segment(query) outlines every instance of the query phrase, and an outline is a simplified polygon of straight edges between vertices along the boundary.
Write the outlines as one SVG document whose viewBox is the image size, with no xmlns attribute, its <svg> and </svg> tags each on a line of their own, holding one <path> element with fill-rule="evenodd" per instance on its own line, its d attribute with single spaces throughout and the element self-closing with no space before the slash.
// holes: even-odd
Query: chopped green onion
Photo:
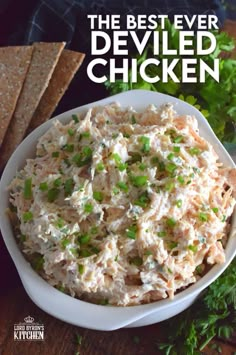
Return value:
<svg viewBox="0 0 236 355">
<path fill-rule="evenodd" d="M 180 199 L 175 202 L 177 203 L 175 203 L 178 208 L 181 208 L 182 206 L 182 200 Z"/>
<path fill-rule="evenodd" d="M 131 123 L 134 124 L 136 124 L 136 119 L 134 115 L 132 115 L 131 119 Z"/>
<path fill-rule="evenodd" d="M 29 178 L 25 180 L 24 185 L 24 198 L 27 199 L 31 199 L 32 197 L 32 178 Z"/>
<path fill-rule="evenodd" d="M 159 162 L 158 167 L 159 171 L 161 172 L 165 171 L 165 166 L 164 162 Z"/>
<path fill-rule="evenodd" d="M 65 195 L 66 197 L 71 195 L 73 191 L 74 187 L 74 180 L 71 178 L 67 179 L 65 182 L 64 189 L 65 191 Z"/>
<path fill-rule="evenodd" d="M 174 143 L 178 143 L 182 142 L 184 137 L 182 136 L 178 136 L 174 138 L 173 141 Z"/>
<path fill-rule="evenodd" d="M 170 173 L 173 173 L 177 168 L 177 166 L 173 163 L 167 163 L 165 167 L 165 170 Z"/>
<path fill-rule="evenodd" d="M 185 183 L 185 179 L 181 176 L 178 176 L 177 179 L 180 184 L 184 184 Z"/>
<path fill-rule="evenodd" d="M 40 182 L 39 188 L 41 191 L 45 191 L 48 190 L 48 186 L 47 182 L 42 182 L 41 184 Z"/>
<path fill-rule="evenodd" d="M 120 191 L 118 188 L 114 187 L 113 190 L 112 190 L 114 195 L 117 195 Z"/>
<path fill-rule="evenodd" d="M 198 265 L 195 270 L 196 270 L 197 273 L 200 274 L 203 272 L 203 266 L 202 265 Z"/>
<path fill-rule="evenodd" d="M 180 147 L 179 146 L 175 146 L 174 145 L 173 150 L 175 153 L 179 153 L 180 151 Z"/>
<path fill-rule="evenodd" d="M 37 271 L 39 271 L 43 269 L 44 261 L 44 257 L 40 254 L 38 254 L 33 260 L 32 264 L 33 268 Z"/>
<path fill-rule="evenodd" d="M 88 203 L 84 205 L 84 212 L 87 213 L 91 213 L 93 210 L 93 205 Z"/>
<path fill-rule="evenodd" d="M 78 271 L 81 276 L 84 272 L 85 270 L 85 269 L 84 265 L 80 264 L 78 266 Z"/>
<path fill-rule="evenodd" d="M 33 218 L 33 213 L 30 211 L 26 211 L 28 212 L 23 213 L 23 220 L 24 222 L 28 222 L 32 220 Z"/>
<path fill-rule="evenodd" d="M 137 230 L 138 230 L 137 226 L 135 225 L 130 226 L 127 230 L 126 228 L 126 236 L 131 239 L 136 239 Z"/>
<path fill-rule="evenodd" d="M 73 255 L 78 256 L 78 249 L 76 248 L 70 248 L 69 250 Z"/>
<path fill-rule="evenodd" d="M 198 249 L 199 248 L 195 245 L 189 245 L 188 248 L 190 250 L 194 253 L 196 253 Z"/>
<path fill-rule="evenodd" d="M 205 222 L 207 222 L 208 221 L 208 217 L 206 213 L 202 212 L 201 213 L 200 211 L 199 216 L 200 221 Z"/>
<path fill-rule="evenodd" d="M 63 249 L 67 249 L 65 248 L 70 244 L 70 240 L 69 239 L 66 239 L 62 240 L 61 244 L 63 248 Z"/>
<path fill-rule="evenodd" d="M 65 224 L 64 220 L 62 218 L 58 218 L 57 223 L 57 227 L 61 229 Z"/>
<path fill-rule="evenodd" d="M 93 151 L 89 146 L 84 146 L 82 150 L 82 154 L 87 157 L 92 155 Z"/>
<path fill-rule="evenodd" d="M 94 226 L 95 227 L 91 227 L 90 232 L 93 236 L 94 235 L 98 233 L 98 227 Z"/>
<path fill-rule="evenodd" d="M 80 136 L 83 138 L 90 138 L 90 132 L 88 131 L 84 131 L 86 132 L 82 132 Z"/>
<path fill-rule="evenodd" d="M 118 165 L 121 161 L 121 158 L 119 154 L 115 153 L 114 152 L 111 156 L 111 157 Z"/>
<path fill-rule="evenodd" d="M 83 245 L 89 243 L 89 242 L 91 238 L 89 235 L 90 234 L 83 234 L 85 235 L 81 235 L 79 238 L 79 243 Z"/>
<path fill-rule="evenodd" d="M 82 158 L 81 154 L 78 153 L 74 155 L 72 159 L 73 162 L 79 167 L 81 167 L 90 163 L 91 162 L 91 158 L 89 155 L 87 158 L 83 159 Z"/>
<path fill-rule="evenodd" d="M 65 166 L 70 167 L 71 165 L 71 163 L 68 158 L 66 158 L 62 161 L 67 165 Z"/>
<path fill-rule="evenodd" d="M 60 192 L 60 190 L 56 188 L 52 188 L 48 190 L 47 196 L 48 202 L 54 202 L 58 196 Z"/>
<path fill-rule="evenodd" d="M 167 157 L 168 160 L 172 160 L 174 158 L 174 154 L 173 153 L 169 153 Z"/>
<path fill-rule="evenodd" d="M 167 235 L 166 231 L 161 231 L 156 234 L 160 237 L 161 237 L 161 238 L 166 236 Z"/>
<path fill-rule="evenodd" d="M 189 149 L 189 150 L 190 155 L 194 156 L 192 155 L 198 155 L 202 152 L 201 151 L 200 149 L 196 147 L 193 147 Z"/>
<path fill-rule="evenodd" d="M 100 163 L 97 164 L 96 168 L 97 172 L 98 170 L 99 172 L 104 170 L 105 169 L 104 164 L 100 162 Z"/>
<path fill-rule="evenodd" d="M 141 136 L 139 140 L 143 145 L 142 148 L 142 152 L 147 153 L 150 151 L 150 138 L 143 136 Z"/>
<path fill-rule="evenodd" d="M 90 251 L 86 249 L 84 249 L 80 251 L 79 255 L 82 257 L 88 257 L 92 255 Z"/>
<path fill-rule="evenodd" d="M 139 207 L 146 208 L 150 202 L 150 197 L 149 199 L 148 192 L 146 191 L 140 195 L 136 201 L 134 201 L 134 205 L 141 206 Z"/>
<path fill-rule="evenodd" d="M 60 187 L 62 183 L 61 178 L 56 178 L 58 179 L 55 179 L 53 183 L 54 187 Z"/>
<path fill-rule="evenodd" d="M 141 257 L 137 256 L 135 257 L 133 257 L 130 261 L 130 263 L 136 265 L 137 266 L 141 266 L 143 263 L 143 261 Z"/>
<path fill-rule="evenodd" d="M 136 187 L 141 187 L 146 185 L 148 178 L 148 176 L 144 176 L 140 175 L 142 176 L 131 176 L 131 180 L 132 184 Z"/>
<path fill-rule="evenodd" d="M 129 166 L 128 165 L 127 163 L 121 163 L 117 166 L 118 168 L 118 170 L 122 172 L 122 171 L 127 170 L 125 169 Z"/>
<path fill-rule="evenodd" d="M 153 166 L 155 166 L 159 164 L 159 158 L 157 157 L 152 157 L 150 161 Z"/>
<path fill-rule="evenodd" d="M 219 208 L 215 207 L 213 207 L 212 210 L 215 214 L 216 213 L 219 211 Z"/>
<path fill-rule="evenodd" d="M 62 149 L 68 152 L 74 152 L 74 144 L 65 144 Z"/>
<path fill-rule="evenodd" d="M 94 191 L 93 193 L 93 197 L 96 201 L 101 202 L 103 199 L 103 193 L 99 191 Z"/>
<path fill-rule="evenodd" d="M 73 113 L 72 118 L 76 124 L 77 123 L 79 122 L 78 116 L 77 118 L 77 115 L 74 114 Z"/>
<path fill-rule="evenodd" d="M 69 127 L 68 131 L 67 131 L 69 136 L 73 136 L 75 133 L 74 129 L 70 128 Z"/>
<path fill-rule="evenodd" d="M 221 221 L 221 222 L 225 222 L 226 220 L 226 216 L 224 214 L 223 217 Z"/>
<path fill-rule="evenodd" d="M 167 226 L 172 227 L 174 227 L 176 224 L 176 220 L 173 218 L 168 218 L 166 222 L 167 224 Z"/>
<path fill-rule="evenodd" d="M 173 241 L 170 241 L 168 244 L 169 248 L 172 249 L 176 248 L 178 245 L 178 243 Z"/>
<path fill-rule="evenodd" d="M 142 172 L 143 171 L 147 168 L 147 165 L 143 163 L 140 163 L 139 168 Z"/>
<path fill-rule="evenodd" d="M 113 139 L 115 139 L 120 135 L 117 133 L 113 133 L 112 136 Z"/>
<path fill-rule="evenodd" d="M 96 254 L 98 254 L 100 252 L 100 248 L 99 250 L 96 246 L 92 246 L 91 249 L 92 252 Z"/>
<path fill-rule="evenodd" d="M 123 133 L 123 137 L 126 138 L 130 138 L 130 134 L 126 133 Z"/>
<path fill-rule="evenodd" d="M 117 183 L 116 186 L 121 190 L 127 193 L 129 190 L 129 189 L 126 183 L 125 183 L 121 181 Z"/>
<path fill-rule="evenodd" d="M 59 157 L 59 153 L 60 155 L 59 151 L 56 151 L 52 152 L 52 157 L 55 158 Z"/>
<path fill-rule="evenodd" d="M 170 192 L 174 189 L 175 185 L 173 181 L 170 181 L 166 183 L 165 186 L 165 190 Z"/>
</svg>

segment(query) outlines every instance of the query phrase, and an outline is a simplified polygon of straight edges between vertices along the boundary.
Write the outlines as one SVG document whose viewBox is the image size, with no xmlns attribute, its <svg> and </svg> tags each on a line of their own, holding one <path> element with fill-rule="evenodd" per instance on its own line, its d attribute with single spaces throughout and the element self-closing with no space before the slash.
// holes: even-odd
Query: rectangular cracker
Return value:
<svg viewBox="0 0 236 355">
<path fill-rule="evenodd" d="M 12 47 L 4 47 L 0 48 L 0 148 L 2 143 L 16 106 L 17 101 L 21 91 L 29 66 L 33 48 L 30 46 L 16 46 Z"/>
<path fill-rule="evenodd" d="M 70 83 L 83 61 L 85 56 L 83 53 L 71 51 L 72 50 L 63 50 L 56 67 L 54 71 L 48 86 L 44 93 L 36 110 L 33 116 L 28 129 L 27 134 L 49 119 L 54 111 L 59 102 L 67 89 Z"/>
<path fill-rule="evenodd" d="M 64 42 L 58 43 L 42 43 L 41 42 L 33 44 L 33 52 L 30 65 L 28 71 L 21 93 L 18 100 L 14 114 L 8 128 L 2 145 L 0 149 L 0 155 L 1 159 L 0 164 L 0 170 L 1 170 L 13 152 L 23 139 L 32 117 L 47 87 L 51 77 L 65 44 Z"/>
</svg>

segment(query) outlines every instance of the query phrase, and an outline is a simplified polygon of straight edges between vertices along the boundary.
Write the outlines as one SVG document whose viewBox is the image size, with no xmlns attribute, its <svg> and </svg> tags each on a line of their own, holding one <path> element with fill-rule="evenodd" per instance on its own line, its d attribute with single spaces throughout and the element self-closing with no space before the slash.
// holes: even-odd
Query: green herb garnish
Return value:
<svg viewBox="0 0 236 355">
<path fill-rule="evenodd" d="M 65 195 L 66 197 L 71 195 L 73 191 L 74 187 L 74 180 L 71 178 L 70 178 L 66 180 L 65 183 L 64 187 Z"/>
<path fill-rule="evenodd" d="M 93 209 L 93 205 L 89 203 L 86 203 L 84 206 L 84 212 L 87 213 L 92 213 Z"/>
<path fill-rule="evenodd" d="M 206 213 L 202 212 L 201 213 L 200 211 L 199 216 L 200 221 L 205 222 L 207 222 L 208 221 L 208 217 Z"/>
<path fill-rule="evenodd" d="M 127 185 L 127 184 L 121 181 L 116 184 L 116 185 L 118 188 L 126 193 L 130 190 L 129 189 Z"/>
<path fill-rule="evenodd" d="M 127 230 L 126 228 L 126 236 L 131 239 L 136 239 L 138 229 L 136 225 L 134 225 L 130 226 Z"/>
<path fill-rule="evenodd" d="M 48 190 L 48 186 L 47 182 L 42 182 L 41 184 L 40 182 L 39 189 L 42 191 L 47 191 Z"/>
<path fill-rule="evenodd" d="M 79 264 L 78 267 L 78 271 L 81 276 L 84 272 L 85 270 L 85 268 L 83 264 Z"/>
<path fill-rule="evenodd" d="M 74 136 L 75 132 L 75 130 L 71 128 L 69 128 L 68 131 L 67 131 L 69 136 Z"/>
<path fill-rule="evenodd" d="M 137 266 L 141 266 L 143 262 L 142 258 L 138 256 L 134 257 L 130 260 L 130 263 L 136 265 Z"/>
<path fill-rule="evenodd" d="M 60 153 L 58 152 L 60 151 L 56 151 L 52 152 L 52 157 L 54 158 L 58 158 Z"/>
<path fill-rule="evenodd" d="M 102 202 L 103 198 L 103 193 L 99 191 L 94 191 L 93 193 L 93 197 L 96 201 L 101 202 Z"/>
<path fill-rule="evenodd" d="M 168 218 L 166 222 L 168 227 L 174 227 L 176 224 L 177 223 L 175 219 L 173 218 Z"/>
<path fill-rule="evenodd" d="M 141 136 L 139 140 L 143 145 L 142 144 L 142 149 L 141 149 L 143 153 L 148 153 L 150 150 L 150 138 L 143 136 Z"/>
<path fill-rule="evenodd" d="M 61 191 L 57 188 L 52 188 L 48 190 L 47 197 L 48 202 L 54 202 L 57 198 L 60 192 Z"/>
<path fill-rule="evenodd" d="M 76 117 L 78 116 L 74 114 L 73 113 L 72 118 L 74 122 L 74 123 L 78 123 L 79 121 L 78 117 Z"/>
<path fill-rule="evenodd" d="M 23 220 L 24 222 L 28 222 L 32 220 L 33 218 L 33 213 L 30 211 L 26 211 L 28 212 L 24 212 L 23 215 Z"/>
<path fill-rule="evenodd" d="M 140 175 L 142 176 L 131 176 L 130 179 L 133 186 L 137 187 L 141 187 L 146 185 L 147 184 L 148 176 L 144 176 Z"/>
<path fill-rule="evenodd" d="M 146 208 L 150 202 L 150 197 L 149 199 L 148 192 L 146 191 L 140 195 L 137 200 L 134 201 L 134 205 L 137 205 L 143 208 Z"/>
<path fill-rule="evenodd" d="M 32 178 L 29 178 L 25 180 L 24 185 L 24 198 L 27 199 L 31 199 L 32 197 Z"/>
</svg>

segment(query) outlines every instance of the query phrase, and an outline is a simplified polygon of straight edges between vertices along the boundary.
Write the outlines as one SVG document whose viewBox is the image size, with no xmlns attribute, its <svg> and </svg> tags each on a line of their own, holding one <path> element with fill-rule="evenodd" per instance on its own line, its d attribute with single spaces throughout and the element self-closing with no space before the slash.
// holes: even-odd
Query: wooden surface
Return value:
<svg viewBox="0 0 236 355">
<path fill-rule="evenodd" d="M 144 355 L 158 354 L 156 343 L 161 339 L 161 324 L 138 328 L 130 329 L 125 329 L 109 332 L 102 332 L 89 330 L 73 326 L 52 317 L 41 310 L 31 301 L 25 292 L 12 261 L 9 256 L 0 235 L 0 341 L 0 355 L 75 355 L 78 351 L 80 355 Z M 13 328 L 15 323 L 23 322 L 24 318 L 29 315 L 34 318 L 36 322 L 43 323 L 45 327 L 45 341 L 24 341 L 18 342 L 14 340 L 13 336 L 14 332 Z M 232 355 L 236 349 L 233 344 L 227 343 L 221 345 L 223 355 Z M 226 30 L 231 34 L 236 36 L 236 24 L 229 20 L 226 25 Z M 76 335 L 82 336 L 82 340 L 81 345 L 76 344 Z M 204 354 L 214 355 L 218 353 L 214 350 L 209 350 Z M 186 354 L 177 354 L 180 355 L 188 355 Z"/>
</svg>

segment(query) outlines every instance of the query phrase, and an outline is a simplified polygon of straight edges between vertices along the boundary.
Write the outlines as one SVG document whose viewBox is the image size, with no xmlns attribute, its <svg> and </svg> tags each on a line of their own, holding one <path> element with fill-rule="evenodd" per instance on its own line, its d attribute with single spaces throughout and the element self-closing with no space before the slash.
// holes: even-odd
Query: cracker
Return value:
<svg viewBox="0 0 236 355">
<path fill-rule="evenodd" d="M 48 86 L 43 95 L 30 123 L 27 133 L 29 133 L 50 118 L 55 109 L 68 87 L 75 74 L 79 68 L 83 61 L 85 56 L 83 53 L 76 52 L 69 50 L 63 50 Z"/>
<path fill-rule="evenodd" d="M 39 43 L 41 42 L 33 44 L 33 52 L 31 61 L 25 81 L 17 103 L 15 111 L 7 131 L 2 145 L 0 149 L 0 155 L 1 159 L 0 164 L 0 170 L 1 170 L 13 152 L 23 139 L 32 117 L 47 87 L 55 67 L 65 44 L 64 42 L 58 43 Z"/>
<path fill-rule="evenodd" d="M 21 91 L 27 72 L 29 66 L 33 48 L 29 46 L 24 46 L 20 47 L 16 46 L 17 47 L 4 47 L 0 48 L 0 146 L 1 146 L 8 127 L 10 123 L 12 116 L 16 106 L 17 100 Z"/>
</svg>

